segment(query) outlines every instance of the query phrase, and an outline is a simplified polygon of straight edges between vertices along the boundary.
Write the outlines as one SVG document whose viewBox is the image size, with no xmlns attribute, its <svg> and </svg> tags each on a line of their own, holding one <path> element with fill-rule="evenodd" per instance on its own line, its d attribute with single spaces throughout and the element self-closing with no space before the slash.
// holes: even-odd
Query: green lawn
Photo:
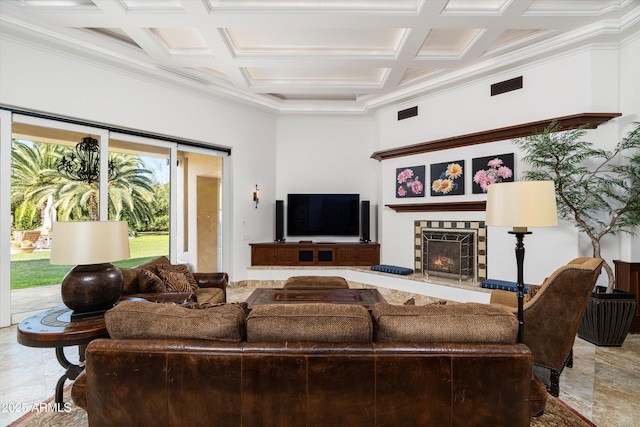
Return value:
<svg viewBox="0 0 640 427">
<path fill-rule="evenodd" d="M 11 254 L 11 289 L 19 289 L 37 286 L 41 286 L 61 283 L 64 276 L 73 266 L 50 265 L 50 251 L 46 250 L 23 254 Z M 161 255 L 168 255 L 169 249 L 169 238 L 168 233 L 140 233 L 138 237 L 130 240 L 131 259 L 114 262 L 117 267 L 133 267 Z"/>
</svg>

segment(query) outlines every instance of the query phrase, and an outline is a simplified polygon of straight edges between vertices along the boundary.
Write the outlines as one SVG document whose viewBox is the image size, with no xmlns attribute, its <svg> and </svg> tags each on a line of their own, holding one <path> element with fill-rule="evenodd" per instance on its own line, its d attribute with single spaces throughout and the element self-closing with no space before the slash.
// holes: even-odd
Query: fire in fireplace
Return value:
<svg viewBox="0 0 640 427">
<path fill-rule="evenodd" d="M 475 243 L 477 239 L 475 231 L 471 230 L 442 230 L 424 229 L 422 234 L 423 236 L 423 274 L 428 275 L 440 276 L 462 280 L 476 280 L 476 256 Z"/>
</svg>

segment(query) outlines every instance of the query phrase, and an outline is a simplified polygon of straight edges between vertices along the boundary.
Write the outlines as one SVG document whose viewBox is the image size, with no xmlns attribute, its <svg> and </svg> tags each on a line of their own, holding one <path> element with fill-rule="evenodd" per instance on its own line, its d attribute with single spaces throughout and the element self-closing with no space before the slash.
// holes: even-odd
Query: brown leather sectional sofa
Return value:
<svg viewBox="0 0 640 427">
<path fill-rule="evenodd" d="M 375 305 L 371 313 L 357 305 L 317 304 L 257 306 L 247 315 L 242 304 L 225 304 L 205 309 L 191 309 L 172 304 L 125 301 L 106 314 L 111 339 L 94 340 L 87 348 L 86 370 L 74 383 L 72 394 L 75 403 L 87 410 L 90 426 L 271 426 L 275 427 L 440 426 L 528 426 L 532 415 L 543 410 L 547 391 L 532 375 L 532 357 L 528 347 L 515 343 L 518 322 L 513 315 L 499 308 L 477 304 L 414 306 Z M 412 341 L 406 339 L 409 330 Z"/>
</svg>

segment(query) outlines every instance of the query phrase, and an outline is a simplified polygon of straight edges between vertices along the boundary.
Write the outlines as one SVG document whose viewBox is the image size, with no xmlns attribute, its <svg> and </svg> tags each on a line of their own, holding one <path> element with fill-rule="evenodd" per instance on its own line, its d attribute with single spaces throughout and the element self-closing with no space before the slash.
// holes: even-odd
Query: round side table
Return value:
<svg viewBox="0 0 640 427">
<path fill-rule="evenodd" d="M 84 370 L 85 350 L 88 343 L 95 339 L 109 337 L 103 316 L 71 321 L 72 310 L 65 306 L 61 306 L 43 311 L 20 322 L 17 333 L 17 340 L 20 344 L 31 347 L 50 348 L 55 348 L 57 360 L 66 371 L 56 384 L 55 403 L 62 405 L 64 384 L 67 379 L 74 380 Z M 64 353 L 64 347 L 79 346 L 79 364 L 75 365 L 68 361 Z"/>
</svg>

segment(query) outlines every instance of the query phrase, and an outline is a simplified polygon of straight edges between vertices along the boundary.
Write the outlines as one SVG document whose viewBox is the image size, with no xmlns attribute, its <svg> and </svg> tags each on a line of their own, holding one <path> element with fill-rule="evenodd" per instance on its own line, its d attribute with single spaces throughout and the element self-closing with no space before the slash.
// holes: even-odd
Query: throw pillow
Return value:
<svg viewBox="0 0 640 427">
<path fill-rule="evenodd" d="M 165 271 L 170 271 L 183 274 L 189 283 L 191 287 L 191 291 L 195 292 L 199 288 L 198 283 L 194 276 L 189 270 L 187 265 L 181 264 L 174 265 L 172 264 L 159 264 L 155 267 L 157 267 L 158 272 Z"/>
<path fill-rule="evenodd" d="M 159 277 L 164 281 L 166 288 L 166 292 L 191 292 L 191 286 L 188 281 L 185 275 L 181 273 L 169 270 L 158 269 Z"/>
<path fill-rule="evenodd" d="M 436 304 L 445 305 L 447 302 L 447 300 L 439 299 L 438 300 L 434 300 L 420 305 L 425 305 Z M 414 306 L 417 305 L 414 297 L 412 297 L 404 302 L 403 305 L 410 305 Z"/>
<path fill-rule="evenodd" d="M 495 306 L 477 303 L 445 304 L 436 303 L 423 306 L 413 306 L 395 305 L 380 303 L 373 307 L 371 315 L 374 321 L 375 328 L 374 337 L 377 342 L 419 342 L 436 343 L 440 342 L 463 343 L 515 343 L 517 337 L 518 321 L 515 315 L 508 310 Z"/>
<path fill-rule="evenodd" d="M 166 286 L 163 280 L 150 270 L 146 269 L 141 269 L 139 274 L 138 281 L 141 293 L 151 293 L 166 292 L 167 290 Z"/>
<path fill-rule="evenodd" d="M 170 263 L 169 259 L 165 256 L 160 256 L 136 267 L 134 267 L 134 269 L 139 270 L 146 269 L 151 271 L 155 273 L 157 273 L 157 266 L 159 265 L 166 264 L 170 264 Z"/>
<path fill-rule="evenodd" d="M 364 306 L 352 304 L 304 303 L 302 304 L 272 304 L 254 306 L 247 318 L 247 341 L 252 342 L 301 342 L 299 341 L 334 343 L 343 342 L 354 342 L 366 343 L 371 342 L 373 325 L 370 314 Z"/>
<path fill-rule="evenodd" d="M 220 303 L 208 303 L 210 302 L 201 303 L 193 301 L 188 301 L 179 305 L 186 308 L 195 309 L 206 309 L 219 307 L 227 305 L 239 306 L 247 316 L 250 313 L 247 302 L 242 302 Z"/>
<path fill-rule="evenodd" d="M 245 330 L 245 314 L 241 306 L 233 304 L 224 304 L 206 309 L 198 310 L 189 309 L 176 304 L 132 301 L 123 301 L 105 313 L 105 323 L 111 339 L 199 339 L 234 342 L 244 341 L 246 335 Z"/>
</svg>

